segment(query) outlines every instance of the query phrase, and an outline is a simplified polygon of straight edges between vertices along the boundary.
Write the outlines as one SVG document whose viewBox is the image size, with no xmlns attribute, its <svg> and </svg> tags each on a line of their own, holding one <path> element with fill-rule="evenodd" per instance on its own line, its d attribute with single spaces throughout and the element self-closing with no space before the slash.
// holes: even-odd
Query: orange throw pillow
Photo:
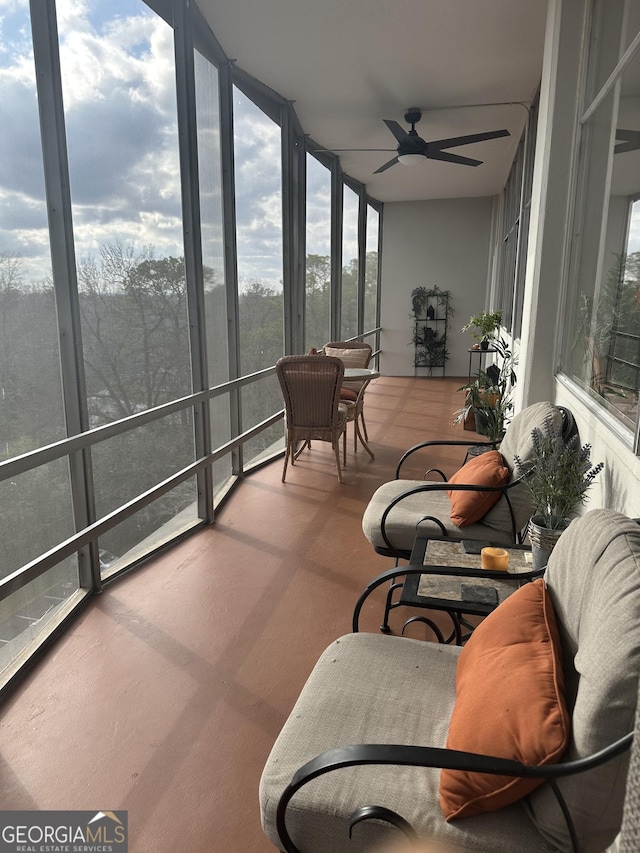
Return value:
<svg viewBox="0 0 640 853">
<path fill-rule="evenodd" d="M 563 756 L 569 740 L 570 718 L 565 704 L 561 645 L 552 603 L 542 578 L 523 586 L 501 604 L 477 627 L 459 656 L 456 673 L 456 700 L 449 727 L 446 748 L 515 760 L 537 766 L 557 763 Z M 440 781 L 440 805 L 446 821 L 499 809 L 520 799 L 542 784 L 543 779 L 527 779 L 442 769 Z"/>
<path fill-rule="evenodd" d="M 345 400 L 351 402 L 357 402 L 357 393 L 350 389 L 342 387 L 340 391 L 340 399 Z"/>
<path fill-rule="evenodd" d="M 504 459 L 499 451 L 491 450 L 472 458 L 467 462 L 449 479 L 449 483 L 489 486 L 501 486 L 507 484 L 510 479 L 510 472 L 504 463 Z M 451 502 L 451 520 L 457 527 L 463 527 L 471 524 L 481 519 L 498 501 L 503 493 L 499 491 L 491 492 L 459 490 L 447 492 Z"/>
</svg>

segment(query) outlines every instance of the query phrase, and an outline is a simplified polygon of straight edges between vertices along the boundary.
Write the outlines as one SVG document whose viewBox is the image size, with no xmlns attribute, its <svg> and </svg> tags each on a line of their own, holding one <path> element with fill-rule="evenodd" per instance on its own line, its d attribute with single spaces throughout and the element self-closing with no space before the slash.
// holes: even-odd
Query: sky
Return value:
<svg viewBox="0 0 640 853">
<path fill-rule="evenodd" d="M 156 257 L 183 255 L 173 39 L 171 27 L 139 0 L 56 0 L 76 253 L 79 259 L 98 256 L 101 245 L 118 242 L 141 250 L 152 245 Z M 0 253 L 20 256 L 25 280 L 38 282 L 51 277 L 44 185 L 28 0 L 0 0 L 0 86 L 3 94 L 0 115 Z M 279 289 L 282 279 L 282 217 L 280 128 L 236 88 L 234 96 L 238 269 L 242 287 L 255 278 Z M 196 64 L 200 122 L 204 261 L 221 273 L 222 259 L 217 105 L 211 91 L 216 84 L 215 70 L 201 59 Z M 308 156 L 307 253 L 330 253 L 330 181 L 328 171 Z M 344 264 L 356 255 L 357 207 L 345 189 Z M 636 203 L 630 225 L 628 251 L 640 251 L 640 205 Z"/>
<path fill-rule="evenodd" d="M 140 249 L 153 245 L 155 256 L 183 255 L 173 36 L 171 28 L 140 0 L 56 0 L 76 256 L 80 258 L 98 257 L 101 245 L 117 242 Z M 0 137 L 0 253 L 20 255 L 25 280 L 39 282 L 51 276 L 35 78 L 27 0 L 0 0 L 0 84 L 3 96 Z M 282 281 L 282 210 L 280 128 L 239 91 L 234 88 L 238 270 L 242 286 L 257 278 L 278 289 Z M 219 140 L 217 132 L 217 101 L 208 90 L 217 82 L 215 69 L 199 56 L 196 65 L 200 122 L 204 259 L 219 272 L 222 268 L 221 213 L 219 185 Z M 308 251 L 329 254 L 330 184 L 326 168 L 318 168 L 327 175 L 311 173 L 308 183 Z M 353 244 L 358 222 L 347 218 L 346 229 Z"/>
</svg>

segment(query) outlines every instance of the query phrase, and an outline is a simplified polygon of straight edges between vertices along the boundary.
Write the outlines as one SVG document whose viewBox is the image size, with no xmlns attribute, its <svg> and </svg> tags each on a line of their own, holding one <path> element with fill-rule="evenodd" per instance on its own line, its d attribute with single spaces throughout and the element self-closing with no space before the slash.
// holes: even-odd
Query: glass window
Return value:
<svg viewBox="0 0 640 853">
<path fill-rule="evenodd" d="M 358 255 L 358 232 L 359 196 L 349 187 L 343 184 L 343 229 L 342 252 L 342 290 L 341 313 L 341 339 L 345 340 L 354 337 L 358 334 L 358 274 L 359 270 Z"/>
<path fill-rule="evenodd" d="M 364 331 L 368 331 L 376 327 L 377 323 L 378 270 L 379 258 L 379 215 L 376 209 L 368 204 L 367 209 L 366 249 L 365 285 L 364 298 Z M 372 344 L 372 349 L 376 348 L 373 344 L 374 339 L 370 338 L 368 342 Z"/>
<path fill-rule="evenodd" d="M 66 437 L 53 287 L 35 76 L 28 0 L 19 0 L 0 9 L 2 48 L 0 52 L 0 84 L 2 91 L 0 134 L 0 314 L 0 462 Z M 0 577 L 6 577 L 74 533 L 68 462 L 65 458 L 0 482 Z M 67 595 L 78 589 L 78 573 L 75 559 L 54 568 L 0 602 L 0 671 L 18 656 L 35 635 L 47 627 Z M 54 586 L 64 585 L 64 596 L 47 595 Z"/>
<path fill-rule="evenodd" d="M 245 375 L 274 365 L 284 350 L 281 141 L 281 129 L 240 90 L 234 86 L 234 145 L 235 159 L 239 329 L 241 372 Z M 242 427 L 245 431 L 283 408 L 282 397 L 277 379 L 271 376 L 242 389 Z M 282 424 L 278 424 L 244 444 L 244 463 L 248 464 L 260 458 L 276 444 L 280 449 L 283 444 Z"/>
<path fill-rule="evenodd" d="M 220 115 L 218 85 L 218 70 L 196 50 L 195 58 L 196 114 L 197 122 L 204 293 L 209 384 L 215 386 L 230 380 L 229 369 L 227 290 L 224 261 L 224 251 L 220 135 Z M 229 394 L 211 399 L 210 410 L 213 449 L 220 447 L 231 438 Z M 231 476 L 231 454 L 213 464 L 214 489 L 216 493 L 227 484 Z"/>
<path fill-rule="evenodd" d="M 313 347 L 318 349 L 331 340 L 331 172 L 310 154 L 307 154 L 306 229 L 306 282 L 305 305 L 305 351 Z"/>
<path fill-rule="evenodd" d="M 139 0 L 122 0 L 115 9 L 96 2 L 69 7 L 59 24 L 61 69 L 66 123 L 88 405 L 91 426 L 103 424 L 183 396 L 191 390 L 190 355 L 185 282 L 173 38 L 172 28 Z M 143 490 L 194 460 L 192 412 L 188 411 L 100 444 L 93 451 L 96 510 L 100 518 Z M 148 507 L 136 529 L 138 543 L 159 529 L 167 517 L 167 498 Z M 105 536 L 99 547 L 119 556 L 129 551 L 135 543 L 123 524 Z M 171 510 L 175 516 L 190 507 L 191 521 L 197 521 L 196 490 L 178 490 Z"/>
<path fill-rule="evenodd" d="M 571 263 L 571 294 L 562 367 L 599 403 L 631 429 L 636 426 L 640 380 L 640 231 L 639 227 L 640 165 L 640 51 L 629 64 L 620 70 L 616 84 L 602 95 L 583 121 L 579 165 L 581 182 L 575 227 L 574 252 Z M 614 67 L 630 31 L 619 27 L 622 16 L 611 18 L 597 13 L 594 20 L 604 31 L 600 49 L 591 58 L 590 79 L 601 79 L 601 68 Z M 637 5 L 629 4 L 627 22 L 640 30 L 640 12 Z M 610 33 L 613 18 L 619 21 L 617 39 Z"/>
<path fill-rule="evenodd" d="M 502 236 L 498 254 L 498 268 L 497 273 L 498 283 L 497 304 L 502 311 L 503 325 L 512 333 L 513 337 L 518 337 L 521 331 L 529 225 L 535 144 L 539 101 L 537 97 L 528 112 L 527 125 L 519 144 L 503 193 L 502 222 Z"/>
</svg>

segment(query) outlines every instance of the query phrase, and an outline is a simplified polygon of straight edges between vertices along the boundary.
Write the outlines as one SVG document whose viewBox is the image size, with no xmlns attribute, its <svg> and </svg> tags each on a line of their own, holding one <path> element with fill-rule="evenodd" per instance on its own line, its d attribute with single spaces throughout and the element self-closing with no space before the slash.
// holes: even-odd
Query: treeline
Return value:
<svg viewBox="0 0 640 853">
<path fill-rule="evenodd" d="M 183 259 L 179 257 L 154 258 L 151 248 L 140 252 L 117 244 L 104 246 L 98 259 L 84 259 L 77 265 L 83 351 L 82 356 L 90 427 L 98 426 L 186 395 L 192 391 L 190 344 Z M 65 437 L 55 300 L 51 283 L 25 282 L 19 260 L 0 256 L 0 459 L 9 458 Z M 97 515 L 102 516 L 194 460 L 192 412 L 187 410 L 95 445 L 91 452 Z M 73 534 L 68 468 L 64 459 L 0 485 L 0 500 L 3 504 L 1 577 Z M 257 280 L 244 283 L 238 299 L 241 372 L 247 374 L 274 364 L 283 352 L 283 291 Z M 195 482 L 188 483 L 151 505 L 101 539 L 100 547 L 121 555 L 196 501 Z M 209 269 L 205 271 L 204 301 L 210 385 L 220 384 L 228 378 L 226 290 Z M 317 347 L 327 340 L 330 299 L 330 259 L 310 254 L 307 265 L 307 340 Z M 245 388 L 241 394 L 243 429 L 253 426 L 283 406 L 275 377 Z M 229 402 L 226 395 L 213 400 L 211 407 L 215 446 L 229 439 Z M 356 261 L 343 269 L 345 296 L 342 307 L 347 322 L 356 325 Z M 253 458 L 283 434 L 280 425 L 246 446 L 245 458 Z M 376 257 L 368 259 L 369 304 L 375 304 Z"/>
</svg>

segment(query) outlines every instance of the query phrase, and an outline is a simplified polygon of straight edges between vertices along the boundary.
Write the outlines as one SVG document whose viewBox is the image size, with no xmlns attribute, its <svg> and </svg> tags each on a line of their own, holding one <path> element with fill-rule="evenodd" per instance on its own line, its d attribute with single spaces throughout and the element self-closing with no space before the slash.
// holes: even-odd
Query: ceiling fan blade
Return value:
<svg viewBox="0 0 640 853">
<path fill-rule="evenodd" d="M 429 151 L 427 154 L 428 159 L 438 160 L 462 165 L 475 166 L 479 166 L 484 162 L 439 150 L 432 151 L 434 152 Z"/>
<path fill-rule="evenodd" d="M 640 149 L 640 131 L 634 130 L 616 129 L 616 144 L 614 148 L 614 154 L 623 153 Z"/>
<path fill-rule="evenodd" d="M 330 148 L 331 152 L 335 153 L 350 152 L 388 152 L 395 151 L 398 149 L 390 148 Z"/>
<path fill-rule="evenodd" d="M 468 135 L 446 139 L 435 140 L 428 143 L 429 148 L 438 149 L 445 149 L 503 137 L 510 136 L 509 130 L 504 129 L 500 130 Z"/>
<path fill-rule="evenodd" d="M 392 159 L 374 171 L 374 175 L 375 174 L 382 172 L 399 162 L 397 156 Z"/>
<path fill-rule="evenodd" d="M 415 144 L 414 138 L 409 135 L 409 133 L 402 128 L 397 121 L 383 119 L 384 122 L 392 133 L 401 146 L 414 146 Z"/>
</svg>

